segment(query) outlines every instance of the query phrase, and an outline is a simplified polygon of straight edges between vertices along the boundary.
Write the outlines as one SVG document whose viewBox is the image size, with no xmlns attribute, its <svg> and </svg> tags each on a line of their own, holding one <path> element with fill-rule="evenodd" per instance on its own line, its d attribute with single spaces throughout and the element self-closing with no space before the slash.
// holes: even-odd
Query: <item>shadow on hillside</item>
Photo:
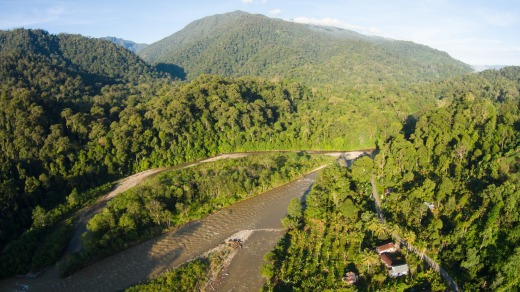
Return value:
<svg viewBox="0 0 520 292">
<path fill-rule="evenodd" d="M 178 65 L 162 63 L 160 63 L 156 65 L 156 69 L 160 72 L 166 73 L 171 75 L 173 78 L 177 78 L 181 80 L 185 80 L 186 78 L 186 73 L 183 67 L 178 66 Z"/>
</svg>

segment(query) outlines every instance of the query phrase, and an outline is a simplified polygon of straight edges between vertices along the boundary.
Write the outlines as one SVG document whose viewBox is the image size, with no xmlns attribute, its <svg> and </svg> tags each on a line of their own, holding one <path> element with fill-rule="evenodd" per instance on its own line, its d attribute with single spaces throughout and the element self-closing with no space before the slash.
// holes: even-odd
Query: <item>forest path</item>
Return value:
<svg viewBox="0 0 520 292">
<path fill-rule="evenodd" d="M 449 286 L 452 291 L 462 291 L 454 280 L 438 263 L 431 258 L 426 255 L 425 252 L 418 249 L 409 243 L 396 233 L 391 234 L 397 241 L 406 246 L 407 249 L 413 252 L 426 262 L 432 269 L 439 273 L 443 279 L 447 282 Z M 386 224 L 386 220 L 382 212 L 381 205 L 381 201 L 378 194 L 376 184 L 374 179 L 374 175 L 372 175 L 370 180 L 372 185 L 372 195 L 373 195 L 379 219 L 382 223 Z"/>
</svg>

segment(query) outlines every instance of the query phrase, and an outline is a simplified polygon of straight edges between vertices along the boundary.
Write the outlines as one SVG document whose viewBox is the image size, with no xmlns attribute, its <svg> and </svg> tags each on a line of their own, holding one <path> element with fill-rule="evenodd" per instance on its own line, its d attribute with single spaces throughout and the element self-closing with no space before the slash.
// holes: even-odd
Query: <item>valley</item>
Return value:
<svg viewBox="0 0 520 292">
<path fill-rule="evenodd" d="M 348 291 L 473 290 L 511 291 L 519 288 L 520 238 L 520 157 L 520 67 L 510 66 L 475 72 L 466 64 L 437 49 L 420 44 L 362 34 L 342 28 L 300 23 L 239 11 L 196 19 L 179 31 L 147 46 L 111 36 L 101 39 L 66 33 L 53 34 L 41 29 L 0 29 L 0 290 L 59 291 L 118 291 L 139 283 L 134 289 L 165 290 L 187 287 L 218 291 L 241 290 L 341 290 Z M 374 252 L 377 246 L 391 243 L 397 245 L 397 262 L 406 263 L 410 271 L 398 276 L 390 272 L 389 259 Z M 207 253 L 230 238 L 233 251 L 224 248 L 212 258 Z M 424 254 L 428 260 L 452 281 L 447 284 L 436 270 L 422 260 Z M 187 275 L 197 275 L 195 283 L 187 282 Z M 218 256 L 231 255 L 224 265 Z"/>
<path fill-rule="evenodd" d="M 173 232 L 162 235 L 157 238 L 123 251 L 88 267 L 64 279 L 58 279 L 56 268 L 47 271 L 41 276 L 35 279 L 25 279 L 17 278 L 0 282 L 2 290 L 18 289 L 25 285 L 30 287 L 30 291 L 60 291 L 81 290 L 110 291 L 123 289 L 137 282 L 157 275 L 164 270 L 178 265 L 211 249 L 228 237 L 241 230 L 258 230 L 261 235 L 264 229 L 281 229 L 280 219 L 285 215 L 288 202 L 291 198 L 303 196 L 310 187 L 318 172 L 314 172 L 293 182 L 247 200 L 235 204 L 203 219 L 191 222 Z M 277 239 L 270 236 L 268 231 L 267 236 L 260 236 L 257 241 L 268 240 L 273 245 Z M 261 263 L 261 257 L 256 262 L 258 268 Z M 256 277 L 261 276 L 257 273 L 248 276 Z M 283 235 L 278 231 L 273 231 L 278 236 Z M 253 245 L 257 242 L 253 239 Z M 248 263 L 254 265 L 253 261 Z"/>
</svg>

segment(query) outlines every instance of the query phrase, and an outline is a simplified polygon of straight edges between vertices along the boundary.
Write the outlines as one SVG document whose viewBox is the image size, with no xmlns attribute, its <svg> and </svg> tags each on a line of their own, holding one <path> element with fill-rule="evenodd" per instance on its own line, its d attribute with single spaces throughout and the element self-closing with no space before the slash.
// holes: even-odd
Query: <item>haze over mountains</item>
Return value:
<svg viewBox="0 0 520 292">
<path fill-rule="evenodd" d="M 498 70 L 502 68 L 507 67 L 507 65 L 472 65 L 472 67 L 475 71 L 480 72 L 482 71 L 491 69 L 492 70 Z"/>
<path fill-rule="evenodd" d="M 108 37 L 101 38 L 107 40 L 108 40 L 125 48 L 137 54 L 139 52 L 148 46 L 148 44 L 141 43 L 137 43 L 130 40 L 126 40 L 121 38 L 113 37 L 108 36 Z"/>
</svg>

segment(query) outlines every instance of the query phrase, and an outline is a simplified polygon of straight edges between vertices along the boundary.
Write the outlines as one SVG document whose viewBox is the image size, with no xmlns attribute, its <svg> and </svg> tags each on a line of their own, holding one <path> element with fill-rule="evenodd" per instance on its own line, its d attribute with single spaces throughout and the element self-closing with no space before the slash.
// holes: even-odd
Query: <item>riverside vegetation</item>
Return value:
<svg viewBox="0 0 520 292">
<path fill-rule="evenodd" d="M 292 204 L 284 221 L 290 230 L 274 251 L 266 256 L 267 262 L 263 270 L 269 280 L 265 287 L 268 291 L 321 289 L 402 290 L 416 288 L 442 291 L 447 288 L 436 273 L 426 268 L 418 258 L 408 253 L 404 256 L 411 267 L 411 275 L 396 280 L 387 276 L 374 249 L 381 242 L 388 241 L 395 232 L 440 263 L 464 290 L 490 290 L 508 291 L 519 288 L 517 274 L 519 269 L 520 191 L 518 183 L 520 136 L 517 131 L 520 120 L 518 93 L 517 89 L 510 94 L 489 99 L 483 94 L 476 95 L 467 91 L 451 102 L 421 115 L 401 133 L 388 137 L 378 145 L 380 151 L 373 161 L 365 157 L 355 162 L 350 170 L 333 167 L 322 173 L 308 196 L 303 214 L 300 206 Z M 372 205 L 370 178 L 372 173 L 376 177 L 381 193 L 387 188 L 393 189 L 383 200 L 383 210 L 388 221 L 386 225 L 379 222 Z M 340 280 L 348 270 L 361 275 L 361 280 L 353 287 Z M 519 70 L 505 72 L 511 79 L 518 82 Z"/>
<path fill-rule="evenodd" d="M 520 68 L 513 67 L 470 74 L 467 66 L 441 52 L 411 43 L 373 39 L 342 30 L 300 25 L 235 13 L 201 21 L 202 28 L 210 24 L 226 43 L 226 51 L 215 47 L 214 39 L 203 38 L 192 25 L 172 38 L 186 40 L 182 48 L 147 63 L 134 54 L 107 41 L 68 34 L 52 35 L 44 31 L 20 29 L 0 32 L 0 273 L 3 277 L 39 270 L 59 257 L 70 233 L 73 215 L 112 187 L 109 182 L 149 168 L 174 165 L 226 152 L 283 149 L 328 149 L 343 150 L 379 147 L 381 152 L 372 164 L 365 165 L 376 175 L 380 187 L 392 187 L 398 190 L 382 201 L 389 223 L 398 226 L 450 272 L 464 289 L 516 289 L 520 283 L 512 276 L 518 269 L 518 166 Z M 141 57 L 167 43 L 166 39 L 141 51 Z M 236 49 L 245 54 L 235 61 L 224 53 Z M 222 23 L 240 23 L 240 29 L 227 29 Z M 252 25 L 259 29 L 243 34 L 239 30 Z M 422 201 L 434 204 L 435 211 L 428 211 Z M 182 52 L 196 48 L 192 59 Z M 201 73 L 217 73 L 229 76 L 205 75 Z"/>
<path fill-rule="evenodd" d="M 422 286 L 437 291 L 446 288 L 441 278 L 433 271 L 424 266 L 420 259 L 412 253 L 404 253 L 404 259 L 411 269 L 412 277 L 393 279 L 388 277 L 388 273 L 375 251 L 375 247 L 382 242 L 388 242 L 391 238 L 389 231 L 384 229 L 384 225 L 378 221 L 371 196 L 371 186 L 367 179 L 370 175 L 370 168 L 365 167 L 372 165 L 371 158 L 366 157 L 357 160 L 349 170 L 338 166 L 332 166 L 321 172 L 306 200 L 303 212 L 299 201 L 293 201 L 288 210 L 288 214 L 284 221 L 289 230 L 276 246 L 274 250 L 266 255 L 262 273 L 268 279 L 263 291 L 303 291 L 314 290 L 367 291 L 384 290 L 401 291 L 407 288 Z M 352 286 L 341 280 L 347 272 L 353 272 L 361 278 Z"/>
<path fill-rule="evenodd" d="M 214 288 L 211 283 L 221 271 L 225 262 L 231 258 L 236 251 L 236 247 L 232 247 L 226 243 L 223 243 L 215 249 L 182 265 L 164 273 L 144 283 L 137 284 L 124 290 L 128 292 L 139 291 L 204 291 Z"/>
<path fill-rule="evenodd" d="M 134 244 L 153 237 L 193 220 L 199 219 L 233 203 L 261 193 L 292 180 L 324 164 L 333 162 L 333 158 L 326 156 L 309 155 L 305 153 L 291 153 L 287 154 L 270 154 L 226 160 L 221 160 L 184 169 L 164 172 L 140 185 L 122 193 L 110 201 L 102 213 L 95 215 L 87 224 L 88 231 L 83 237 L 85 250 L 77 254 L 72 254 L 63 264 L 61 272 L 64 277 L 82 267 Z"/>
</svg>

